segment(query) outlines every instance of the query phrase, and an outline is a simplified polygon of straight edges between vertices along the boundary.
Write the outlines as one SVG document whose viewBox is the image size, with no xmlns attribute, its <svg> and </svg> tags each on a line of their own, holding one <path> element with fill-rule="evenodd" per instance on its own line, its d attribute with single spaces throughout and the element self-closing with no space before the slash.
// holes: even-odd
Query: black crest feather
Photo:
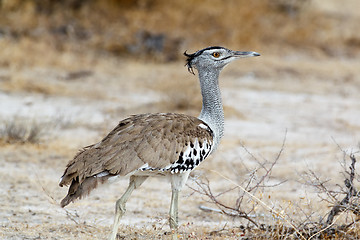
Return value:
<svg viewBox="0 0 360 240">
<path fill-rule="evenodd" d="M 184 54 L 187 58 L 186 61 L 186 65 L 188 69 L 188 71 L 194 75 L 195 75 L 194 71 L 193 70 L 191 61 L 194 59 L 196 53 L 190 54 L 187 53 L 187 51 L 185 51 Z"/>
<path fill-rule="evenodd" d="M 184 53 L 184 55 L 187 57 L 186 61 L 186 65 L 184 66 L 187 66 L 189 72 L 195 75 L 194 70 L 193 72 L 192 60 L 203 53 L 204 51 L 214 49 L 223 49 L 223 47 L 217 46 L 211 46 L 213 47 L 208 47 L 191 54 L 188 54 L 186 50 Z"/>
</svg>

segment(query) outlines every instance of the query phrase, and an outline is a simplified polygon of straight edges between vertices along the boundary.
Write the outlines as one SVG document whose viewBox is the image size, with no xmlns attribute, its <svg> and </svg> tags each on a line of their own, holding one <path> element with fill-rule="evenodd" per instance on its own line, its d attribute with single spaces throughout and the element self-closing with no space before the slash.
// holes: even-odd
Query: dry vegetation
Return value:
<svg viewBox="0 0 360 240">
<path fill-rule="evenodd" d="M 173 111 L 197 115 L 202 103 L 195 77 L 187 73 L 181 55 L 184 50 L 192 51 L 210 45 L 223 45 L 234 49 L 259 51 L 263 57 L 233 64 L 224 71 L 221 84 L 227 121 L 225 137 L 217 153 L 194 171 L 180 202 L 180 234 L 182 239 L 359 239 L 359 169 L 357 165 L 360 133 L 360 77 L 360 33 L 358 29 L 360 3 L 356 0 L 337 1 L 303 0 L 177 1 L 149 0 L 126 1 L 114 0 L 40 0 L 0 0 L 0 220 L 0 239 L 104 239 L 110 230 L 115 202 L 127 185 L 126 179 L 98 190 L 88 198 L 62 209 L 57 204 L 67 191 L 58 187 L 57 182 L 67 162 L 79 148 L 99 140 L 121 119 L 130 114 L 145 112 Z M 170 199 L 169 187 L 162 179 L 151 179 L 134 193 L 128 204 L 120 234 L 125 239 L 169 239 L 167 216 Z"/>
<path fill-rule="evenodd" d="M 10 49 L 5 51 L 5 56 L 8 55 L 19 64 L 25 61 L 27 64 L 45 62 L 40 58 L 34 63 L 30 53 L 47 53 L 50 47 L 60 52 L 66 51 L 87 52 L 91 49 L 101 53 L 109 53 L 122 56 L 134 56 L 138 58 L 149 57 L 153 59 L 166 61 L 178 59 L 184 49 L 196 49 L 208 45 L 225 44 L 230 47 L 242 46 L 246 49 L 251 48 L 267 53 L 287 54 L 288 49 L 310 52 L 315 51 L 314 55 L 322 54 L 333 56 L 337 55 L 356 56 L 360 42 L 356 24 L 358 16 L 348 16 L 349 12 L 357 6 L 355 0 L 343 5 L 341 10 L 332 10 L 323 15 L 322 8 L 322 1 L 307 0 L 283 1 L 279 0 L 269 1 L 204 1 L 194 0 L 185 2 L 181 1 L 142 0 L 132 1 L 108 0 L 104 1 L 94 0 L 66 0 L 61 2 L 49 0 L 36 1 L 2 0 L 0 18 L 2 25 L 0 32 L 3 39 L 2 44 L 13 44 L 27 48 L 28 58 L 23 58 L 21 52 L 14 53 Z M 331 0 L 326 6 L 337 7 Z"/>
</svg>

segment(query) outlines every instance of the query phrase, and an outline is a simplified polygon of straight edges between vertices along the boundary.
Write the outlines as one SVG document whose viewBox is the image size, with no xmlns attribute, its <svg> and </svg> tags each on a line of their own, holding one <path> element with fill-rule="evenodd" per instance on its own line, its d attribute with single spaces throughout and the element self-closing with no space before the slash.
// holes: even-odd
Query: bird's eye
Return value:
<svg viewBox="0 0 360 240">
<path fill-rule="evenodd" d="M 212 53 L 212 56 L 216 58 L 219 58 L 220 57 L 220 53 L 219 52 L 216 52 Z"/>
</svg>

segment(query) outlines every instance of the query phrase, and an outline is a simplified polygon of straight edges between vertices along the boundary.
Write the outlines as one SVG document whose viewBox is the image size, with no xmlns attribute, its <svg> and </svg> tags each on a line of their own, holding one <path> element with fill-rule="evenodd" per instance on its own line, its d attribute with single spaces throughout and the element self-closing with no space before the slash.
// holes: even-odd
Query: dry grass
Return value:
<svg viewBox="0 0 360 240">
<path fill-rule="evenodd" d="M 47 129 L 46 128 L 45 124 L 40 124 L 35 121 L 29 122 L 15 118 L 16 119 L 9 120 L 1 124 L 0 133 L 0 141 L 3 141 L 7 143 L 38 143 L 41 139 Z"/>
<path fill-rule="evenodd" d="M 211 170 L 228 181 L 229 186 L 218 191 L 213 191 L 211 184 L 207 178 L 203 176 L 193 179 L 195 183 L 195 187 L 190 187 L 195 193 L 199 194 L 207 199 L 207 205 L 212 204 L 215 208 L 203 206 L 198 206 L 201 210 L 230 216 L 239 219 L 246 219 L 248 222 L 246 226 L 241 225 L 237 230 L 241 229 L 243 236 L 259 239 L 344 239 L 357 239 L 360 235 L 360 229 L 358 223 L 359 219 L 359 192 L 356 187 L 360 184 L 358 174 L 356 170 L 356 158 L 354 154 L 341 150 L 343 154 L 343 162 L 341 163 L 343 170 L 341 175 L 344 177 L 344 184 L 336 184 L 336 186 L 331 186 L 326 179 L 322 179 L 313 170 L 309 169 L 307 174 L 304 179 L 306 185 L 317 190 L 319 200 L 328 204 L 332 208 L 324 214 L 320 212 L 318 206 L 312 204 L 304 205 L 290 201 L 285 201 L 280 205 L 275 205 L 269 201 L 271 189 L 281 187 L 284 182 L 279 182 L 275 183 L 271 181 L 273 169 L 279 160 L 284 150 L 286 139 L 284 139 L 283 145 L 272 162 L 265 159 L 259 160 L 250 152 L 244 146 L 244 149 L 257 164 L 255 167 L 247 168 L 248 176 L 238 181 L 234 181 L 215 170 Z M 264 214 L 264 210 L 269 212 L 273 218 L 272 220 L 260 217 Z M 234 229 L 225 227 L 218 232 L 225 232 L 234 231 Z M 232 199 L 232 196 L 238 194 L 237 198 Z"/>
<path fill-rule="evenodd" d="M 233 48 L 256 49 L 260 52 L 281 54 L 300 48 L 302 52 L 306 52 L 313 55 L 354 56 L 358 53 L 359 39 L 356 22 L 360 17 L 353 12 L 352 18 L 345 18 L 346 11 L 331 15 L 322 14 L 318 5 L 323 5 L 315 1 L 306 1 L 296 0 L 286 6 L 283 1 L 264 1 L 258 0 L 249 2 L 245 0 L 237 1 L 203 1 L 195 0 L 184 2 L 179 0 L 170 2 L 159 0 L 135 1 L 88 1 L 77 0 L 58 3 L 54 1 L 45 1 L 41 2 L 33 1 L 4 1 L 0 10 L 1 14 L 0 20 L 6 28 L 1 29 L 4 36 L 1 41 L 7 40 L 16 41 L 18 46 L 28 46 L 27 53 L 46 51 L 49 46 L 59 52 L 73 51 L 80 54 L 91 49 L 98 53 L 110 53 L 126 56 L 164 61 L 177 59 L 184 49 L 196 49 L 206 45 L 226 45 Z M 21 57 L 22 52 L 11 53 L 5 50 L 5 56 L 12 55 L 15 60 L 24 61 Z M 54 61 L 55 58 L 48 57 L 47 52 L 43 52 L 43 59 L 33 59 L 37 61 Z M 345 8 L 349 11 L 357 6 L 355 0 L 347 0 L 349 7 Z M 2 64 L 16 64 L 16 62 L 6 62 L 3 57 Z M 32 54 L 27 54 L 30 59 Z"/>
</svg>

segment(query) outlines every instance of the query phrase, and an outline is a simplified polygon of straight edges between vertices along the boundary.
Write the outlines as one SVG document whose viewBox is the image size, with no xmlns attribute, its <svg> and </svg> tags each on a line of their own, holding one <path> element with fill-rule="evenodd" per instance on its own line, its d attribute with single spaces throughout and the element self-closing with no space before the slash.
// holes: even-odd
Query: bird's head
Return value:
<svg viewBox="0 0 360 240">
<path fill-rule="evenodd" d="M 211 68 L 220 70 L 229 63 L 236 59 L 248 57 L 260 56 L 260 54 L 255 52 L 239 51 L 233 51 L 223 47 L 215 46 L 213 47 L 209 47 L 198 51 L 192 54 L 189 54 L 185 51 L 184 55 L 187 57 L 186 64 L 190 73 L 194 74 L 193 68 L 200 69 L 207 69 Z"/>
</svg>

